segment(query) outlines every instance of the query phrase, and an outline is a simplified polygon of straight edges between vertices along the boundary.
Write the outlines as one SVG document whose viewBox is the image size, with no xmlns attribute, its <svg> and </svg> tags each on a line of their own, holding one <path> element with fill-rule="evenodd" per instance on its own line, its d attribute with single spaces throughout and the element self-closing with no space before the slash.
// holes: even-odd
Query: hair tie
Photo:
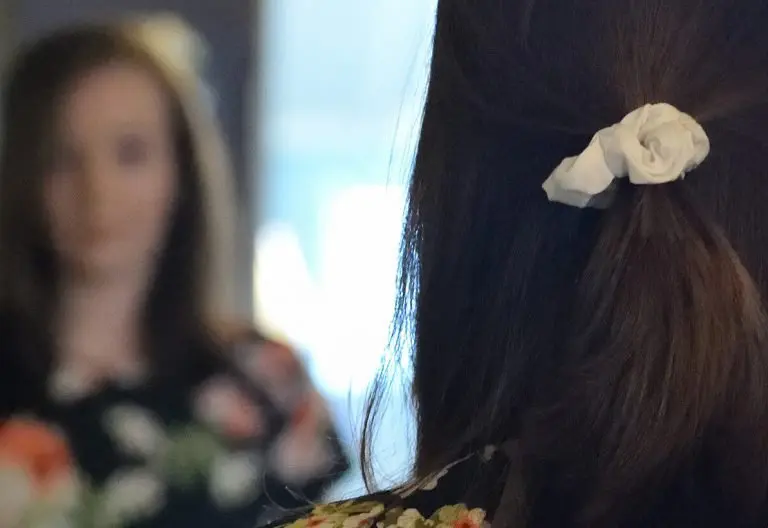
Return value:
<svg viewBox="0 0 768 528">
<path fill-rule="evenodd" d="M 710 148 L 709 140 L 703 128 L 689 115 L 666 103 L 645 105 L 631 112 L 617 124 L 601 130 L 594 135 L 588 147 L 580 155 L 564 159 L 542 185 L 550 201 L 581 208 L 589 207 L 604 208 L 610 204 L 612 197 L 612 184 L 615 179 L 627 177 L 634 185 L 650 185 L 667 183 L 684 177 L 686 173 L 699 165 L 708 155 Z"/>
</svg>

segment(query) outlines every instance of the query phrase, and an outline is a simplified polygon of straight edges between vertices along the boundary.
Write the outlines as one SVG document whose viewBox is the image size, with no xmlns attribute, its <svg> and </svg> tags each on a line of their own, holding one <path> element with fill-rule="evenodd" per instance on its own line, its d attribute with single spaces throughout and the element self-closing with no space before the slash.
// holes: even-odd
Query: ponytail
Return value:
<svg viewBox="0 0 768 528">
<path fill-rule="evenodd" d="M 572 309 L 562 353 L 549 379 L 556 389 L 544 389 L 528 411 L 518 469 L 531 473 L 524 495 L 535 501 L 538 494 L 570 498 L 572 506 L 568 521 L 584 527 L 626 526 L 628 518 L 642 518 L 644 512 L 685 508 L 687 519 L 696 511 L 708 525 L 716 517 L 753 524 L 762 514 L 768 493 L 768 346 L 767 321 L 760 293 L 723 231 L 699 207 L 682 178 L 706 159 L 710 147 L 708 135 L 694 118 L 667 104 L 643 105 L 615 125 L 600 130 L 580 155 L 565 159 L 542 185 L 550 200 L 572 206 L 606 208 L 598 226 L 596 239 L 571 296 Z M 536 482 L 535 474 L 545 474 L 552 482 Z M 520 515 L 505 511 L 504 516 L 512 519 Z M 724 512 L 739 512 L 735 519 Z"/>
<path fill-rule="evenodd" d="M 721 229 L 699 212 L 684 183 L 676 182 L 661 186 L 621 186 L 612 206 L 605 212 L 595 247 L 576 288 L 572 326 L 562 364 L 558 367 L 556 398 L 540 403 L 539 413 L 524 440 L 533 460 L 555 463 L 562 482 L 541 485 L 577 495 L 578 510 L 572 513 L 579 526 L 625 526 L 626 516 L 665 498 L 661 495 L 676 487 L 701 496 L 698 508 L 737 512 L 745 519 L 756 520 L 768 494 L 768 397 L 766 317 L 757 288 Z M 714 484 L 723 504 L 706 504 L 704 486 Z M 702 482 L 679 482 L 680 474 L 701 476 Z"/>
</svg>

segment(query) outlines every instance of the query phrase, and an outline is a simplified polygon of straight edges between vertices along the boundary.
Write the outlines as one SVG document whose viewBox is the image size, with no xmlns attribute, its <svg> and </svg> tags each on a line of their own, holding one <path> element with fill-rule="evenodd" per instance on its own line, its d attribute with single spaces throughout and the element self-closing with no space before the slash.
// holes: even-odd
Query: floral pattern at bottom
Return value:
<svg viewBox="0 0 768 528">
<path fill-rule="evenodd" d="M 469 509 L 463 504 L 445 506 L 437 510 L 430 517 L 424 517 L 417 509 L 394 508 L 387 510 L 383 504 L 376 502 L 360 502 L 351 501 L 342 503 L 320 506 L 314 509 L 311 514 L 282 527 L 285 528 L 367 528 L 375 526 L 377 528 L 486 528 L 490 525 L 486 520 L 486 512 L 481 509 Z"/>
</svg>

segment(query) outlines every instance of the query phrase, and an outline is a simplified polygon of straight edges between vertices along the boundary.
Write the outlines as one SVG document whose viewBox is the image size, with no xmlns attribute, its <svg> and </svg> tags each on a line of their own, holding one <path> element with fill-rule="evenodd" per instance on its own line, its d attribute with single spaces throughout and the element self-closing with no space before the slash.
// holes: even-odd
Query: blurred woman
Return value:
<svg viewBox="0 0 768 528">
<path fill-rule="evenodd" d="M 228 268 L 231 204 L 226 195 L 230 175 L 214 116 L 205 102 L 194 59 L 196 36 L 179 20 L 148 20 L 122 25 L 86 25 L 64 29 L 34 43 L 18 55 L 9 74 L 2 107 L 5 136 L 0 157 L 0 416 L 0 527 L 29 527 L 65 519 L 73 526 L 251 526 L 276 512 L 312 501 L 347 468 L 326 409 L 294 353 L 246 326 L 221 321 L 232 293 Z"/>
<path fill-rule="evenodd" d="M 417 430 L 415 482 L 399 490 L 340 505 L 320 507 L 294 526 L 462 527 L 547 528 L 768 527 L 768 184 L 768 2 L 723 0 L 438 0 L 429 86 L 411 185 L 403 251 L 399 334 L 412 339 Z"/>
</svg>

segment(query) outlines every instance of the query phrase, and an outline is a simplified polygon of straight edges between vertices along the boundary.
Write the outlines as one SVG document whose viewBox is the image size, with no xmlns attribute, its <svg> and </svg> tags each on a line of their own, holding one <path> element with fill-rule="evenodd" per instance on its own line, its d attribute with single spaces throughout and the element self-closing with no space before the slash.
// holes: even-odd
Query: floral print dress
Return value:
<svg viewBox="0 0 768 528">
<path fill-rule="evenodd" d="M 50 378 L 50 403 L 43 409 L 21 410 L 0 422 L 0 528 L 91 528 L 254 527 L 319 499 L 323 491 L 349 468 L 324 402 L 310 382 L 294 351 L 271 341 L 261 340 L 238 347 L 231 368 L 224 368 L 189 386 L 152 382 L 134 372 L 97 387 L 91 386 L 74 372 L 58 372 Z"/>
<path fill-rule="evenodd" d="M 504 492 L 510 460 L 502 449 L 488 448 L 453 464 L 432 478 L 391 491 L 375 494 L 364 498 L 308 508 L 305 512 L 297 512 L 293 518 L 272 524 L 269 528 L 490 528 L 491 520 Z"/>
</svg>

